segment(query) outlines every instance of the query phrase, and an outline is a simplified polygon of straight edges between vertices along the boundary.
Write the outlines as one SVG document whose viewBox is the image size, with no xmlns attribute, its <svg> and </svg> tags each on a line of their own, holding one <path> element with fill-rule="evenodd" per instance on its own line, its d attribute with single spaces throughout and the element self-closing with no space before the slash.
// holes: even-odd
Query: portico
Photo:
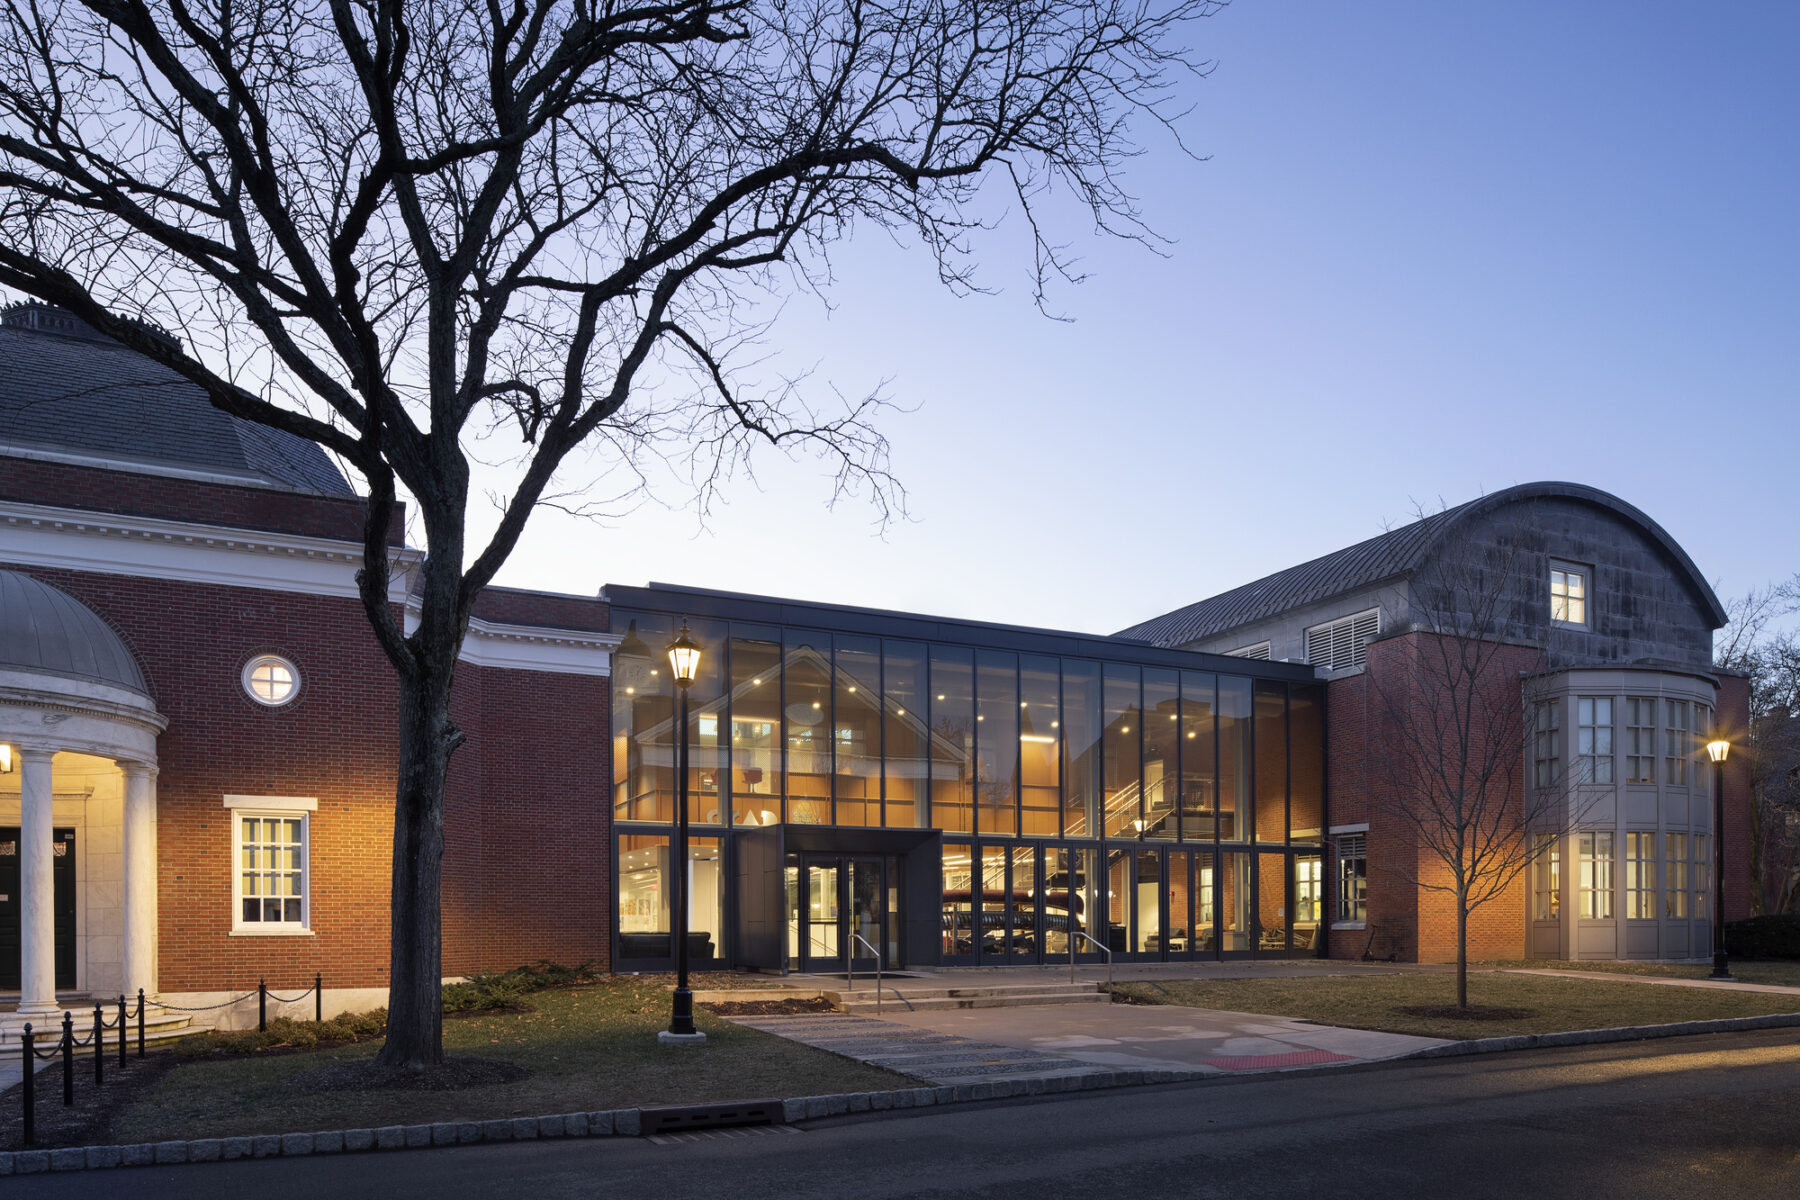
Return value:
<svg viewBox="0 0 1800 1200">
<path fill-rule="evenodd" d="M 0 894 L 0 943 L 5 944 L 0 970 L 10 976 L 12 947 L 16 944 L 19 997 L 16 1020 L 40 1019 L 61 1012 L 58 989 L 106 995 L 156 989 L 156 742 L 167 723 L 157 711 L 133 656 L 110 626 L 72 596 L 28 575 L 0 570 L 0 831 L 0 856 L 17 856 L 17 894 Z"/>
</svg>

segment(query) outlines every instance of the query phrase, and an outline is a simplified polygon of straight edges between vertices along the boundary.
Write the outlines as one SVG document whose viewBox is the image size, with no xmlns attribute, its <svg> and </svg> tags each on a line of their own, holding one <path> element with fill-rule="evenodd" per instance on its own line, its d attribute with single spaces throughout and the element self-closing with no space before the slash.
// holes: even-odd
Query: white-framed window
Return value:
<svg viewBox="0 0 1800 1200">
<path fill-rule="evenodd" d="M 230 810 L 232 827 L 233 896 L 232 929 L 238 933 L 301 933 L 310 932 L 310 821 L 317 806 L 314 798 L 286 797 L 226 796 L 224 805 Z"/>
<path fill-rule="evenodd" d="M 1687 918 L 1688 882 L 1688 852 L 1689 840 L 1687 834 L 1667 833 L 1664 837 L 1665 850 L 1664 871 L 1664 917 L 1668 919 L 1683 919 Z"/>
<path fill-rule="evenodd" d="M 1340 834 L 1336 840 L 1337 922 L 1364 922 L 1367 918 L 1367 856 L 1366 833 Z"/>
<path fill-rule="evenodd" d="M 1654 784 L 1656 780 L 1656 759 L 1657 699 L 1648 697 L 1628 697 L 1625 701 L 1626 733 L 1625 746 L 1625 782 Z"/>
<path fill-rule="evenodd" d="M 1322 862 L 1318 855 L 1296 856 L 1294 862 L 1295 884 L 1294 918 L 1295 922 L 1317 922 L 1321 918 L 1323 906 Z"/>
<path fill-rule="evenodd" d="M 1271 642 L 1266 640 L 1246 646 L 1227 652 L 1228 656 L 1260 660 L 1268 660 L 1271 656 Z"/>
<path fill-rule="evenodd" d="M 1665 700 L 1665 784 L 1676 787 L 1686 787 L 1688 782 L 1688 758 L 1692 748 L 1689 727 L 1689 706 L 1687 700 Z"/>
<path fill-rule="evenodd" d="M 1613 726 L 1612 699 L 1608 697 L 1579 697 L 1576 702 L 1577 714 L 1576 781 L 1584 783 L 1613 783 Z"/>
<path fill-rule="evenodd" d="M 1536 835 L 1534 870 L 1534 917 L 1541 921 L 1552 921 L 1560 919 L 1560 853 L 1561 839 L 1555 834 L 1541 833 Z"/>
<path fill-rule="evenodd" d="M 1656 918 L 1656 833 L 1644 831 L 1626 832 L 1625 878 L 1626 919 L 1650 920 Z"/>
<path fill-rule="evenodd" d="M 1590 596 L 1588 568 L 1553 560 L 1550 565 L 1549 595 L 1551 620 L 1554 624 L 1585 627 L 1588 623 L 1588 607 Z"/>
<path fill-rule="evenodd" d="M 1336 670 L 1362 666 L 1366 663 L 1366 645 L 1379 634 L 1379 609 L 1372 609 L 1307 628 L 1304 634 L 1308 664 Z"/>
<path fill-rule="evenodd" d="M 1613 918 L 1614 860 L 1614 835 L 1610 832 L 1581 832 L 1577 836 L 1579 863 L 1579 916 L 1584 919 L 1609 920 Z"/>
<path fill-rule="evenodd" d="M 1712 873 L 1713 861 L 1711 856 L 1709 835 L 1696 834 L 1691 837 L 1693 848 L 1693 860 L 1692 879 L 1693 896 L 1692 917 L 1697 920 L 1706 920 L 1709 916 L 1709 904 L 1712 888 Z"/>
<path fill-rule="evenodd" d="M 241 673 L 241 683 L 247 695 L 258 704 L 269 707 L 279 707 L 289 703 L 297 697 L 300 687 L 300 675 L 294 663 L 285 657 L 273 654 L 259 654 L 246 661 Z"/>
<path fill-rule="evenodd" d="M 1534 780 L 1536 788 L 1543 789 L 1555 786 L 1560 778 L 1560 701 L 1555 699 L 1537 703 L 1534 712 Z"/>
</svg>

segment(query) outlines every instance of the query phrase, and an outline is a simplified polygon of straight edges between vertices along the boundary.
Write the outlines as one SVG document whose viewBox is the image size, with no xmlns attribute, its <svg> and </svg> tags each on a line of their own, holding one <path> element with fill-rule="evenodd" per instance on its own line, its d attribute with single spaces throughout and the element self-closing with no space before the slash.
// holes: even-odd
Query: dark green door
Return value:
<svg viewBox="0 0 1800 1200">
<path fill-rule="evenodd" d="M 53 832 L 54 844 L 52 864 L 55 959 L 54 963 L 55 987 L 66 991 L 75 987 L 75 830 L 57 827 Z M 19 853 L 20 828 L 0 826 L 0 988 L 16 990 L 21 986 L 22 956 L 22 905 L 20 896 L 21 868 Z"/>
</svg>

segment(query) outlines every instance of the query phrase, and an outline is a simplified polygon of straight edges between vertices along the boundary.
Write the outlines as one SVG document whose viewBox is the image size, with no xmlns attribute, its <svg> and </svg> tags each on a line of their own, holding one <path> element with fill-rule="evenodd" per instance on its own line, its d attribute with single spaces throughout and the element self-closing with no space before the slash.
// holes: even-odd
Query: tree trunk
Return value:
<svg viewBox="0 0 1800 1200">
<path fill-rule="evenodd" d="M 1467 935 L 1468 910 L 1466 900 L 1466 888 L 1459 886 L 1456 893 L 1457 913 L 1457 1007 L 1468 1008 L 1467 976 L 1468 972 Z"/>
<path fill-rule="evenodd" d="M 441 957 L 441 872 L 443 848 L 443 797 L 450 757 L 462 738 L 449 716 L 450 672 L 438 664 L 455 662 L 454 646 L 446 657 L 421 646 L 422 671 L 414 677 L 401 679 L 399 769 L 394 818 L 390 951 L 390 992 L 386 1041 L 375 1061 L 381 1066 L 422 1069 L 442 1062 Z"/>
</svg>

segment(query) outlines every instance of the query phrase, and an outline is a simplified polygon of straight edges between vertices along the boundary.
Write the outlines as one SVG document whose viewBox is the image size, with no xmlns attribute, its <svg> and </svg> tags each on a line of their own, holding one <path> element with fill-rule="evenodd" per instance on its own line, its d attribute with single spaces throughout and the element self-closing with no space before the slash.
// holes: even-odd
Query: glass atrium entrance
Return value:
<svg viewBox="0 0 1800 1200">
<path fill-rule="evenodd" d="M 878 959 L 885 970 L 903 964 L 901 928 L 901 865 L 895 856 L 856 857 L 822 854 L 790 854 L 785 875 L 788 954 L 790 969 L 808 973 L 874 970 Z"/>
</svg>

